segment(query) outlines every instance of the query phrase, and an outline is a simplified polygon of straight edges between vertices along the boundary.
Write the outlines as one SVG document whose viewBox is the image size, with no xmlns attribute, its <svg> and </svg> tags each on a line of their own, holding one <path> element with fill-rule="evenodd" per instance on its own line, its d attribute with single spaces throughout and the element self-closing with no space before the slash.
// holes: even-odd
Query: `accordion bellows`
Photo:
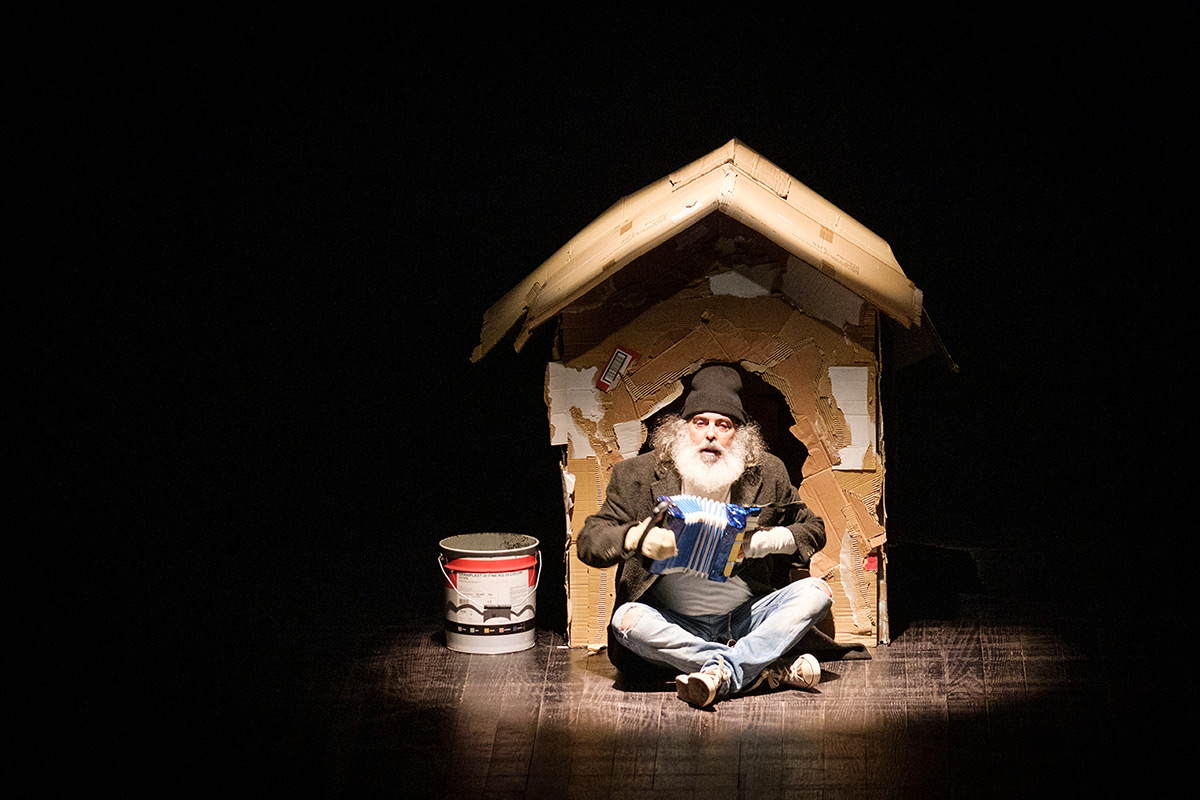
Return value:
<svg viewBox="0 0 1200 800">
<path fill-rule="evenodd" d="M 671 558 L 652 562 L 650 572 L 657 574 L 690 572 L 712 581 L 725 582 L 739 559 L 749 516 L 758 512 L 760 508 L 749 508 L 690 495 L 676 495 L 657 499 L 670 503 L 662 526 L 675 532 L 678 554 Z"/>
</svg>

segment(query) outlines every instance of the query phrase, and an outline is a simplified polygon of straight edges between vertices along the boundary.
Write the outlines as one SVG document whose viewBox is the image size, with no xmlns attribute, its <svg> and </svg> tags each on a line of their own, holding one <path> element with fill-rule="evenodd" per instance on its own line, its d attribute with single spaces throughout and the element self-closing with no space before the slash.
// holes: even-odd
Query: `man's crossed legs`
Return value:
<svg viewBox="0 0 1200 800">
<path fill-rule="evenodd" d="M 731 613 L 690 617 L 636 602 L 622 605 L 614 614 L 613 627 L 625 647 L 649 663 L 678 670 L 677 689 L 681 698 L 695 705 L 706 706 L 718 698 L 757 687 L 765 670 L 796 645 L 811 627 L 825 617 L 832 605 L 832 590 L 820 578 L 807 578 L 793 583 L 768 595 L 748 602 Z M 816 660 L 806 656 L 811 660 L 804 669 L 811 669 Z"/>
</svg>

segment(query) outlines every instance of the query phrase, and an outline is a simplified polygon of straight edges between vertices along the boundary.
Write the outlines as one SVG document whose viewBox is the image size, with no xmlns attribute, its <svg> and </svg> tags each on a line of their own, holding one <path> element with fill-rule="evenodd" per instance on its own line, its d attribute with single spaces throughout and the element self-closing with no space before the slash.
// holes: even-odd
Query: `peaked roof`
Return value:
<svg viewBox="0 0 1200 800">
<path fill-rule="evenodd" d="M 518 323 L 522 325 L 515 344 L 519 350 L 532 332 L 612 274 L 717 210 L 757 231 L 865 299 L 906 327 L 921 323 L 923 294 L 904 274 L 887 242 L 735 138 L 724 146 L 615 203 L 494 304 L 484 315 L 480 344 L 472 355 L 473 362 L 481 358 Z"/>
</svg>

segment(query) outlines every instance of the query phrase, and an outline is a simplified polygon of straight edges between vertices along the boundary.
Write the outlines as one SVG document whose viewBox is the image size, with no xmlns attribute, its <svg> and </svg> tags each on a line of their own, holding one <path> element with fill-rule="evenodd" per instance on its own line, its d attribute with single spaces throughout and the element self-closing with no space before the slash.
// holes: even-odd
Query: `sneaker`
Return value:
<svg viewBox="0 0 1200 800">
<path fill-rule="evenodd" d="M 819 683 L 821 675 L 821 667 L 816 658 L 810 654 L 803 654 L 789 665 L 785 663 L 778 663 L 763 670 L 761 677 L 765 679 L 770 689 L 776 689 L 782 686 L 799 689 L 811 689 Z"/>
<path fill-rule="evenodd" d="M 731 671 L 722 659 L 706 665 L 699 672 L 676 676 L 676 686 L 678 697 L 691 705 L 701 708 L 709 707 L 715 700 L 719 692 L 728 682 L 732 676 Z"/>
</svg>

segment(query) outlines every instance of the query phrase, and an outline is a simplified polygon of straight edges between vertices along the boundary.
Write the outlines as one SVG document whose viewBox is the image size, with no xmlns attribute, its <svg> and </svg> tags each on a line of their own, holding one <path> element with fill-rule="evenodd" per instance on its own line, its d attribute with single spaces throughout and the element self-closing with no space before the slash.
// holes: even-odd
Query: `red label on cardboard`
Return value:
<svg viewBox="0 0 1200 800">
<path fill-rule="evenodd" d="M 607 365 L 596 382 L 596 387 L 607 393 L 617 382 L 622 374 L 640 357 L 639 353 L 629 348 L 617 346 L 614 351 Z"/>
</svg>

